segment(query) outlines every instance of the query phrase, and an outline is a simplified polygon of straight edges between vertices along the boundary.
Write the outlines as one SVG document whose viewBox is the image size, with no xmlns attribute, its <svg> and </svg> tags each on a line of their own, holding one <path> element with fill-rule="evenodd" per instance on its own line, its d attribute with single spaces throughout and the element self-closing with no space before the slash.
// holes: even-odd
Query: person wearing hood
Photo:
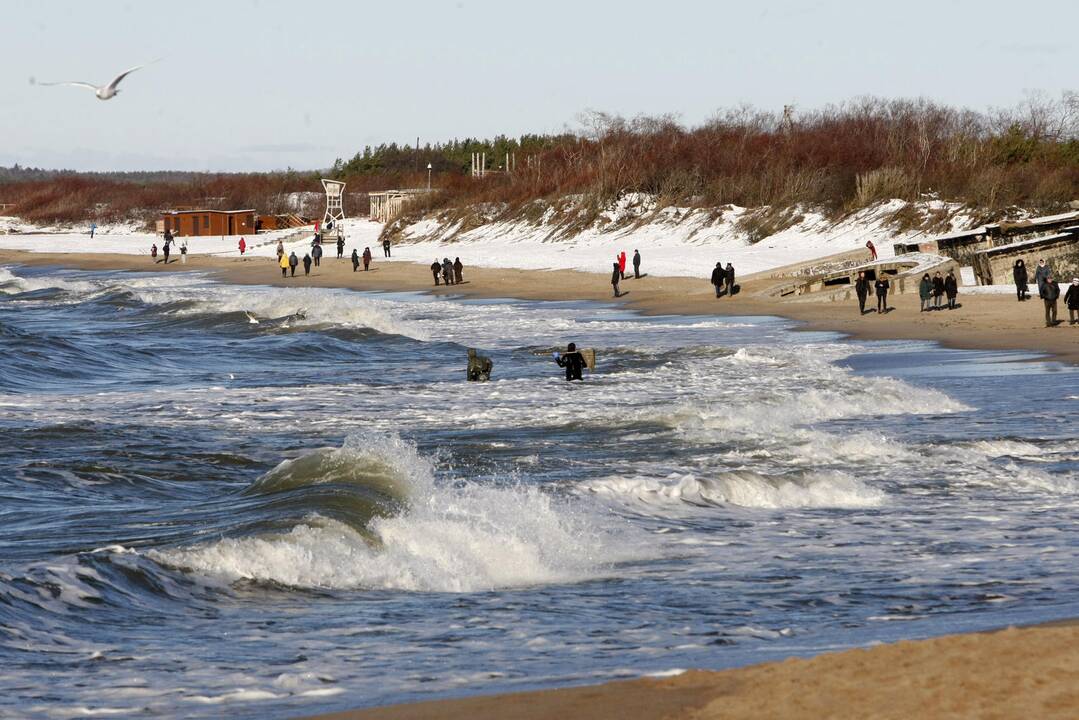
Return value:
<svg viewBox="0 0 1079 720">
<path fill-rule="evenodd" d="M 238 243 L 239 252 L 241 256 L 245 254 L 247 245 L 244 237 L 241 237 Z"/>
<path fill-rule="evenodd" d="M 1028 286 L 1028 273 L 1023 260 L 1018 258 L 1013 266 L 1013 278 L 1016 288 L 1017 300 L 1021 302 L 1029 297 Z"/>
<path fill-rule="evenodd" d="M 337 259 L 343 259 L 343 255 L 345 247 L 345 242 L 344 238 L 339 236 L 336 243 L 337 251 Z"/>
<path fill-rule="evenodd" d="M 368 246 L 365 246 L 365 249 L 362 255 L 362 258 L 365 272 L 369 270 L 370 263 L 372 262 L 372 254 Z"/>
<path fill-rule="evenodd" d="M 625 270 L 627 262 L 627 257 L 624 250 L 620 252 L 617 258 L 621 279 L 624 280 L 625 278 Z"/>
<path fill-rule="evenodd" d="M 716 298 L 720 298 L 722 294 L 726 279 L 726 274 L 721 261 L 716 263 L 716 265 L 711 274 L 710 282 L 715 287 Z"/>
<path fill-rule="evenodd" d="M 313 261 L 313 265 L 316 267 L 320 267 L 320 261 L 323 254 L 323 248 L 321 244 L 317 242 L 313 244 L 311 253 Z"/>
<path fill-rule="evenodd" d="M 613 288 L 613 294 L 616 299 L 621 296 L 619 288 L 619 284 L 622 274 L 618 262 L 613 262 L 613 270 L 611 279 L 611 283 Z"/>
<path fill-rule="evenodd" d="M 294 277 L 296 268 L 299 263 L 299 259 L 293 250 L 288 257 L 288 265 L 290 272 L 290 276 Z"/>
<path fill-rule="evenodd" d="M 449 285 L 453 284 L 453 271 L 452 264 L 448 258 L 443 259 L 442 268 L 443 281 L 445 285 Z"/>
<path fill-rule="evenodd" d="M 353 268 L 353 272 L 356 272 L 358 270 L 359 262 L 359 257 L 358 252 L 355 247 L 351 255 L 351 260 Z"/>
<path fill-rule="evenodd" d="M 289 257 L 282 252 L 278 257 L 278 263 L 281 269 L 282 277 L 287 277 L 289 266 Z"/>
<path fill-rule="evenodd" d="M 430 266 L 434 279 L 435 286 L 440 286 L 440 278 L 442 267 L 441 263 L 436 259 Z"/>
<path fill-rule="evenodd" d="M 727 294 L 732 297 L 735 293 L 735 270 L 732 263 L 728 262 L 725 269 L 726 283 Z"/>
<path fill-rule="evenodd" d="M 640 279 L 640 273 L 641 257 L 639 251 L 635 249 L 632 261 L 634 271 L 634 275 L 635 279 Z"/>
<path fill-rule="evenodd" d="M 455 284 L 459 284 L 463 282 L 463 263 L 461 262 L 459 257 L 455 257 L 453 265 L 454 276 Z"/>
<path fill-rule="evenodd" d="M 1043 287 L 1048 277 L 1053 273 L 1044 259 L 1040 259 L 1035 274 L 1035 280 L 1040 298 L 1044 299 Z"/>
<path fill-rule="evenodd" d="M 930 300 L 932 296 L 932 281 L 929 274 L 925 273 L 919 284 L 919 295 L 921 307 L 919 312 L 925 312 L 930 310 Z"/>
<path fill-rule="evenodd" d="M 953 271 L 950 270 L 944 280 L 944 289 L 947 300 L 948 309 L 956 309 L 956 300 L 958 292 L 958 283 Z"/>
<path fill-rule="evenodd" d="M 1065 304 L 1069 312 L 1069 324 L 1074 325 L 1079 324 L 1079 278 L 1073 278 L 1071 283 L 1064 297 Z"/>
<path fill-rule="evenodd" d="M 1054 279 L 1051 273 L 1046 275 L 1044 283 L 1040 286 L 1040 290 L 1045 308 L 1045 315 L 1046 327 L 1053 327 L 1058 324 L 1057 317 L 1057 303 L 1060 296 L 1060 289 L 1058 284 Z"/>
<path fill-rule="evenodd" d="M 309 254 L 305 254 L 305 255 L 302 259 L 304 270 L 304 275 L 309 277 L 312 260 Z"/>
<path fill-rule="evenodd" d="M 155 242 L 151 248 L 151 256 L 155 263 L 157 262 L 158 248 Z"/>
<path fill-rule="evenodd" d="M 583 381 L 582 372 L 586 364 L 584 357 L 576 348 L 575 343 L 570 342 L 567 347 L 567 352 L 563 354 L 558 352 L 554 352 L 554 357 L 559 367 L 565 368 L 567 381 L 572 381 L 574 380 Z M 614 267 L 617 272 L 617 263 L 614 263 Z"/>
</svg>

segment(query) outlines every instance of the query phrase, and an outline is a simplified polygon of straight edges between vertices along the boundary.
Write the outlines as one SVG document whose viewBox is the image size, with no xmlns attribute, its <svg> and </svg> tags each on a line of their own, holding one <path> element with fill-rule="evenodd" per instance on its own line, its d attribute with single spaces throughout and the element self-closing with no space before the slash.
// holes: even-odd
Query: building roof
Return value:
<svg viewBox="0 0 1079 720">
<path fill-rule="evenodd" d="M 994 255 L 1027 247 L 1034 247 L 1045 244 L 1045 245 L 1052 244 L 1062 241 L 1071 240 L 1079 242 L 1079 238 L 1075 234 L 1068 232 L 1024 240 L 1008 244 L 980 250 L 975 254 Z"/>
<path fill-rule="evenodd" d="M 199 209 L 186 209 L 184 210 L 167 210 L 162 214 L 174 215 L 188 213 L 198 213 L 205 214 L 209 213 L 226 214 L 255 213 L 255 209 L 231 210 Z"/>
</svg>

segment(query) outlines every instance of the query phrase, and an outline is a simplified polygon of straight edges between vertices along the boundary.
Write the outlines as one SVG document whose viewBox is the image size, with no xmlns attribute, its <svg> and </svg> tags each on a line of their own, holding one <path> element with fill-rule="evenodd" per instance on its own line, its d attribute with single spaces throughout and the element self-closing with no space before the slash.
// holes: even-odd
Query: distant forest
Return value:
<svg viewBox="0 0 1079 720">
<path fill-rule="evenodd" d="M 31 221 L 56 222 L 103 221 L 154 217 L 165 207 L 213 203 L 222 207 L 253 207 L 262 212 L 282 212 L 282 198 L 294 191 L 322 191 L 318 179 L 326 175 L 346 181 L 353 198 L 371 190 L 426 186 L 428 162 L 436 191 L 424 208 L 435 209 L 485 204 L 508 214 L 573 195 L 584 207 L 601 208 L 627 191 L 656 195 L 661 204 L 704 207 L 726 205 L 818 208 L 835 217 L 881 200 L 935 198 L 964 203 L 990 214 L 1017 207 L 1049 211 L 1079 198 L 1079 94 L 1069 91 L 1056 100 L 1037 95 L 1016 107 L 982 112 L 953 108 L 925 100 L 862 99 L 805 112 L 791 106 L 778 113 L 745 106 L 724 110 L 700 126 L 688 127 L 669 116 L 625 118 L 594 112 L 583 117 L 575 133 L 455 140 L 418 147 L 391 143 L 366 148 L 324 170 L 219 174 L 167 172 L 79 173 L 21 168 L 0 168 L 0 203 L 14 204 L 13 213 Z M 481 179 L 469 177 L 472 152 L 487 152 L 489 174 Z M 505 173 L 501 167 L 508 152 L 516 156 L 516 166 Z M 351 213 L 364 213 L 367 207 L 349 207 Z"/>
</svg>

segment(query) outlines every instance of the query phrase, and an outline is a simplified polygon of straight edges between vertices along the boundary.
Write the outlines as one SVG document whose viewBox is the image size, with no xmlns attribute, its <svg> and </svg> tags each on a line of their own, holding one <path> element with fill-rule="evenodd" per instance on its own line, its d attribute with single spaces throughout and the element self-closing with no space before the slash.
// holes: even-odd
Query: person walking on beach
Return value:
<svg viewBox="0 0 1079 720">
<path fill-rule="evenodd" d="M 441 263 L 437 259 L 431 264 L 430 268 L 433 274 L 435 287 L 440 284 L 441 267 L 442 269 Z"/>
<path fill-rule="evenodd" d="M 625 278 L 625 272 L 627 261 L 627 257 L 624 250 L 619 254 L 617 259 L 621 278 L 623 281 Z"/>
<path fill-rule="evenodd" d="M 93 239 L 96 231 L 97 227 L 96 223 L 91 223 L 90 227 L 90 231 L 89 235 L 90 239 Z"/>
<path fill-rule="evenodd" d="M 238 243 L 239 254 L 240 253 L 242 257 L 245 253 L 247 246 L 245 240 L 242 236 Z"/>
<path fill-rule="evenodd" d="M 280 262 L 285 253 L 283 243 L 280 239 L 276 247 L 276 253 L 278 262 Z"/>
<path fill-rule="evenodd" d="M 309 254 L 305 254 L 305 255 L 302 259 L 304 270 L 304 275 L 309 276 L 312 263 L 312 259 Z"/>
<path fill-rule="evenodd" d="M 944 280 L 944 289 L 947 300 L 948 309 L 952 310 L 956 308 L 956 300 L 958 292 L 958 283 L 953 271 L 950 270 Z"/>
<path fill-rule="evenodd" d="M 282 252 L 278 258 L 278 263 L 281 269 L 282 275 L 283 278 L 287 277 L 287 273 L 289 268 L 289 258 Z"/>
<path fill-rule="evenodd" d="M 351 256 L 351 260 L 353 268 L 353 272 L 356 272 L 358 270 L 359 262 L 359 257 L 357 249 L 354 248 Z"/>
<path fill-rule="evenodd" d="M 877 300 L 877 310 L 878 314 L 884 313 L 888 310 L 887 303 L 887 297 L 890 287 L 890 283 L 886 276 L 881 275 L 876 280 L 874 284 Z"/>
<path fill-rule="evenodd" d="M 452 264 L 448 258 L 443 259 L 442 269 L 443 281 L 445 285 L 449 285 L 453 284 L 453 271 Z"/>
<path fill-rule="evenodd" d="M 312 253 L 311 251 L 314 267 L 320 267 L 320 261 L 323 254 L 323 249 L 321 243 L 315 243 L 312 248 Z"/>
<path fill-rule="evenodd" d="M 640 279 L 640 273 L 641 257 L 639 251 L 635 249 L 632 261 L 634 271 L 634 275 L 635 279 Z"/>
<path fill-rule="evenodd" d="M 345 240 L 339 236 L 336 243 L 337 251 L 337 259 L 343 259 L 343 254 L 345 246 Z"/>
<path fill-rule="evenodd" d="M 732 297 L 735 293 L 735 270 L 733 265 L 729 262 L 728 262 L 725 270 L 727 294 Z"/>
<path fill-rule="evenodd" d="M 365 249 L 362 255 L 363 263 L 365 272 L 369 270 L 369 267 L 373 259 L 372 254 L 368 246 L 365 246 Z"/>
<path fill-rule="evenodd" d="M 937 310 L 941 308 L 942 299 L 944 294 L 944 282 L 942 277 L 938 271 L 933 278 L 933 309 Z"/>
<path fill-rule="evenodd" d="M 613 262 L 613 270 L 611 279 L 611 283 L 613 288 L 613 294 L 616 299 L 621 296 L 619 284 L 622 274 L 620 270 L 618 262 Z"/>
<path fill-rule="evenodd" d="M 455 284 L 461 284 L 463 281 L 463 263 L 461 262 L 459 257 L 455 257 L 453 265 L 454 276 Z"/>
<path fill-rule="evenodd" d="M 151 249 L 151 256 L 155 263 L 157 262 L 158 249 L 156 243 L 153 243 Z"/>
<path fill-rule="evenodd" d="M 1043 286 L 1046 280 L 1051 274 L 1051 269 L 1046 263 L 1044 259 L 1040 259 L 1035 274 L 1035 282 L 1038 289 L 1038 293 L 1040 298 L 1044 299 Z"/>
<path fill-rule="evenodd" d="M 583 355 L 577 351 L 575 343 L 572 342 L 567 345 L 567 352 L 564 354 L 557 352 L 554 353 L 554 357 L 559 367 L 565 368 L 566 374 L 566 381 L 572 381 L 574 380 L 583 381 L 582 372 L 586 364 Z M 617 272 L 617 263 L 615 263 L 614 267 Z"/>
<path fill-rule="evenodd" d="M 388 258 L 391 257 L 391 244 L 389 238 L 384 239 L 382 243 L 384 252 L 384 257 Z"/>
<path fill-rule="evenodd" d="M 171 248 L 171 242 L 165 242 L 162 249 L 163 251 L 163 256 L 164 264 L 168 265 Z"/>
<path fill-rule="evenodd" d="M 294 277 L 296 269 L 299 263 L 299 259 L 293 250 L 288 257 L 288 265 L 290 272 L 290 276 Z"/>
<path fill-rule="evenodd" d="M 180 245 L 181 259 L 181 264 L 186 264 L 187 257 L 188 251 L 188 247 L 186 239 L 182 240 Z"/>
<path fill-rule="evenodd" d="M 866 246 L 869 250 L 871 254 L 871 261 L 874 261 L 878 259 L 877 251 L 874 244 L 871 240 L 867 240 Z"/>
<path fill-rule="evenodd" d="M 932 296 L 932 281 L 929 274 L 925 273 L 919 284 L 920 312 L 926 312 L 930 310 L 930 300 Z"/>
<path fill-rule="evenodd" d="M 1045 281 L 1041 287 L 1042 298 L 1045 306 L 1045 313 L 1046 327 L 1053 327 L 1058 324 L 1057 317 L 1057 303 L 1060 296 L 1060 290 L 1059 286 L 1050 272 L 1046 277 Z"/>
<path fill-rule="evenodd" d="M 860 315 L 864 315 L 866 302 L 870 289 L 870 284 L 866 276 L 864 271 L 859 271 L 855 283 L 855 290 L 859 306 Z"/>
<path fill-rule="evenodd" d="M 1017 299 L 1020 303 L 1029 297 L 1028 288 L 1028 273 L 1023 260 L 1018 258 L 1013 266 L 1013 279 L 1016 287 Z"/>
<path fill-rule="evenodd" d="M 721 297 L 726 280 L 726 274 L 721 261 L 716 263 L 716 265 L 711 274 L 711 283 L 715 287 L 716 299 Z"/>
<path fill-rule="evenodd" d="M 1069 312 L 1069 324 L 1074 325 L 1079 324 L 1079 278 L 1073 278 L 1064 298 L 1065 304 Z"/>
</svg>

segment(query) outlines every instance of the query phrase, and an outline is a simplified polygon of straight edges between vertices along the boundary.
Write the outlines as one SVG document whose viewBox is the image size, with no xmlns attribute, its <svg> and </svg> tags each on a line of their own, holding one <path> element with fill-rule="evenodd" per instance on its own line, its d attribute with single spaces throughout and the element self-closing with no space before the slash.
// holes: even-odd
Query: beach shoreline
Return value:
<svg viewBox="0 0 1079 720">
<path fill-rule="evenodd" d="M 1079 327 L 1067 326 L 1067 310 L 1057 307 L 1062 323 L 1053 329 L 1044 326 L 1043 307 L 1036 297 L 1020 304 L 1012 295 L 959 294 L 960 309 L 919 312 L 917 294 L 892 295 L 889 299 L 890 312 L 880 315 L 874 312 L 860 316 L 855 302 L 797 299 L 788 300 L 762 297 L 756 294 L 768 281 L 751 276 L 741 281 L 743 291 L 735 297 L 715 298 L 712 286 L 703 278 L 644 276 L 637 281 L 630 276 L 622 283 L 623 297 L 614 299 L 607 275 L 569 270 L 526 270 L 465 267 L 463 285 L 435 286 L 429 268 L 413 262 L 375 260 L 371 271 L 353 271 L 348 260 L 327 259 L 308 276 L 282 278 L 273 258 L 191 255 L 185 265 L 175 259 L 167 266 L 143 256 L 111 254 L 40 253 L 0 249 L 0 264 L 61 267 L 88 270 L 124 270 L 146 272 L 209 272 L 231 284 L 335 288 L 382 292 L 417 292 L 473 298 L 508 298 L 539 301 L 589 301 L 616 304 L 644 315 L 729 316 L 777 316 L 800 322 L 799 330 L 836 332 L 855 340 L 923 340 L 956 349 L 1023 352 L 1072 364 L 1079 364 Z"/>
</svg>

